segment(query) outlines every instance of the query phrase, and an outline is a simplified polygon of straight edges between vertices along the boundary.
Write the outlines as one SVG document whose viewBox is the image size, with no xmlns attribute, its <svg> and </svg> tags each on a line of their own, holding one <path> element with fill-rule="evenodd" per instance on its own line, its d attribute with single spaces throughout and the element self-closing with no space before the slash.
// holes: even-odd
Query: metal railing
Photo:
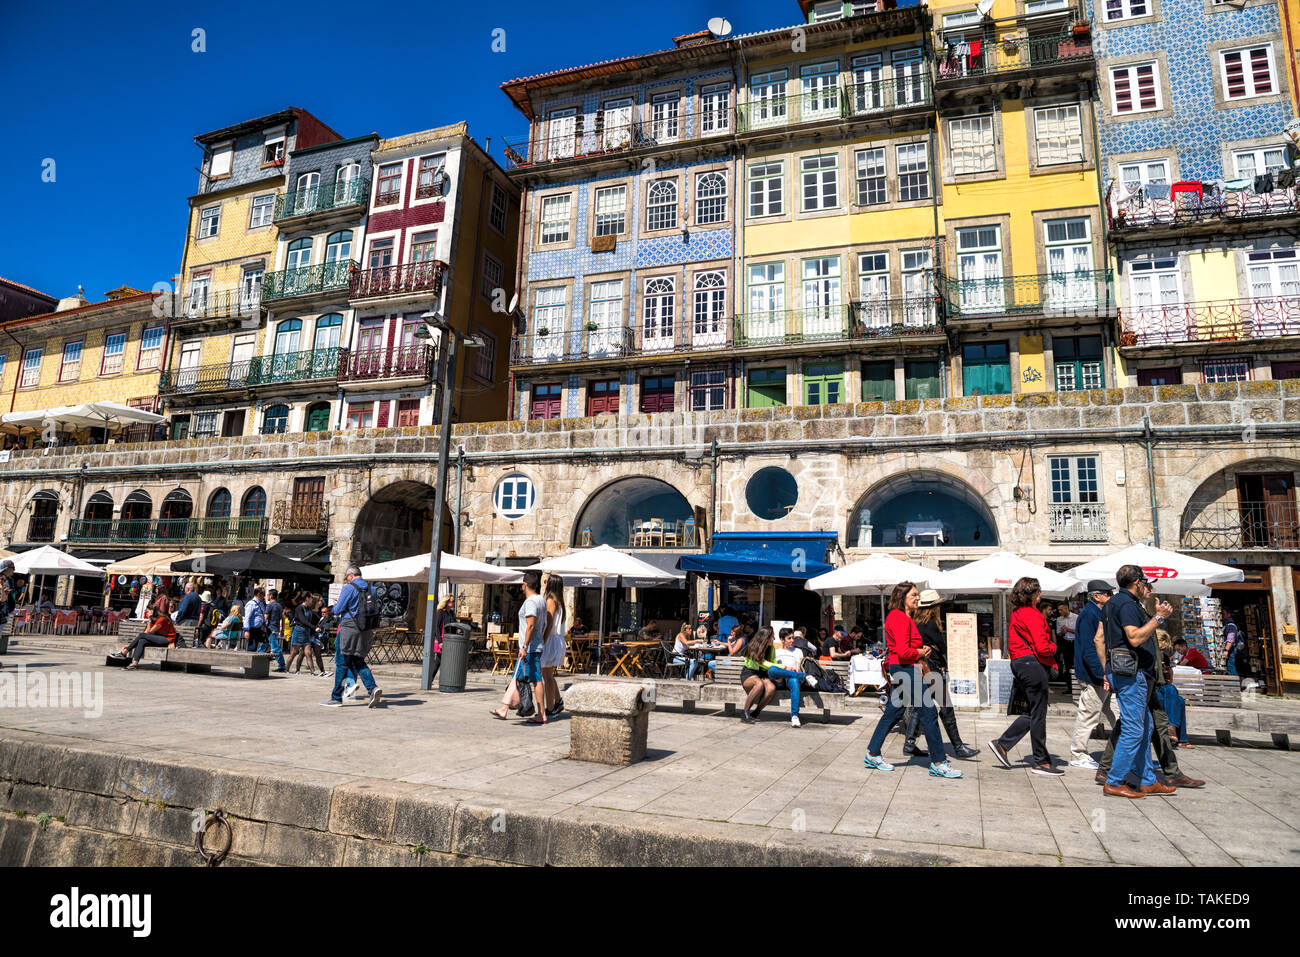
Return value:
<svg viewBox="0 0 1300 957">
<path fill-rule="evenodd" d="M 921 335 L 935 333 L 943 328 L 943 320 L 934 296 L 891 299 L 861 300 L 839 305 L 750 313 L 735 318 L 734 342 L 737 347 L 825 341 L 838 341 Z"/>
<path fill-rule="evenodd" d="M 1088 503 L 1066 504 L 1052 503 L 1050 507 L 1049 524 L 1049 541 L 1054 542 L 1092 542 L 1105 543 L 1108 539 L 1107 514 L 1105 505 L 1101 503 Z"/>
<path fill-rule="evenodd" d="M 1189 549 L 1216 550 L 1256 549 L 1289 550 L 1300 549 L 1300 523 L 1295 502 L 1246 502 L 1190 503 L 1186 514 L 1191 516 L 1181 536 L 1181 547 Z"/>
<path fill-rule="evenodd" d="M 812 92 L 780 95 L 752 100 L 738 106 L 737 132 L 744 133 L 852 117 L 908 108 L 928 106 L 933 100 L 929 72 L 918 72 L 893 78 L 831 86 Z"/>
<path fill-rule="evenodd" d="M 1169 192 L 1168 186 L 1154 188 L 1147 186 L 1138 189 L 1126 198 L 1108 205 L 1110 226 L 1115 231 L 1137 231 L 1162 228 L 1185 228 L 1199 225 L 1220 226 L 1225 223 L 1256 221 L 1300 214 L 1300 198 L 1295 187 L 1280 188 L 1261 193 L 1249 189 L 1205 191 L 1203 186 L 1185 191 Z"/>
<path fill-rule="evenodd" d="M 29 519 L 27 537 L 27 542 L 54 542 L 57 523 L 57 515 L 38 515 L 32 514 Z"/>
<path fill-rule="evenodd" d="M 997 36 L 986 34 L 979 38 L 980 45 L 978 54 L 961 54 L 947 51 L 944 37 L 938 37 L 938 81 L 942 83 L 970 77 L 992 75 L 1059 65 L 1081 63 L 1094 59 L 1091 36 L 1087 34 L 1074 35 L 1073 30 L 1049 35 L 1031 35 L 1021 32 Z"/>
<path fill-rule="evenodd" d="M 1119 309 L 1120 342 L 1121 346 L 1139 346 L 1171 343 L 1241 341 L 1300 335 L 1300 296 L 1193 302 Z"/>
<path fill-rule="evenodd" d="M 659 146 L 729 135 L 734 131 L 733 110 L 729 108 L 704 111 L 697 114 L 605 125 L 602 116 L 597 114 L 595 127 L 591 129 L 575 129 L 557 133 L 551 132 L 550 121 L 543 123 L 546 135 L 505 142 L 504 149 L 507 170 L 535 165 L 617 153 L 639 148 Z"/>
<path fill-rule="evenodd" d="M 401 348 L 390 353 L 383 349 L 351 352 L 345 350 L 339 369 L 339 379 L 343 381 L 374 380 L 405 377 L 429 377 L 433 374 L 435 351 L 431 345 L 422 345 Z"/>
<path fill-rule="evenodd" d="M 158 391 L 160 395 L 171 395 L 193 393 L 207 393 L 246 389 L 251 360 L 243 360 L 235 363 L 214 364 L 169 370 L 160 375 Z"/>
<path fill-rule="evenodd" d="M 347 290 L 357 264 L 349 259 L 273 272 L 265 275 L 262 291 L 262 301 L 266 302 L 339 290 Z"/>
<path fill-rule="evenodd" d="M 260 310 L 260 296 L 257 290 L 249 292 L 241 290 L 200 290 L 191 290 L 190 294 L 177 296 L 176 313 L 179 317 L 187 319 L 252 317 L 258 315 Z"/>
<path fill-rule="evenodd" d="M 184 546 L 203 545 L 234 545 L 261 544 L 265 539 L 268 523 L 265 517 L 225 518 L 73 520 L 68 537 L 69 542 L 90 543 L 168 544 Z"/>
<path fill-rule="evenodd" d="M 720 317 L 696 324 L 693 320 L 674 320 L 667 323 L 638 324 L 570 330 L 534 329 L 527 335 L 518 337 L 512 342 L 512 363 L 567 361 L 609 358 L 646 354 L 720 350 L 731 345 L 730 318 Z"/>
<path fill-rule="evenodd" d="M 1094 270 L 1078 270 L 1066 272 L 976 279 L 940 277 L 948 319 L 1023 314 L 1044 314 L 1103 318 L 1109 316 L 1113 308 L 1110 271 Z"/>
<path fill-rule="evenodd" d="M 247 383 L 250 387 L 269 384 L 337 378 L 340 370 L 342 350 L 337 347 L 257 357 L 250 360 Z"/>
<path fill-rule="evenodd" d="M 328 530 L 328 508 L 317 499 L 305 502 L 281 501 L 276 503 L 270 530 L 281 535 L 291 534 L 295 535 L 310 534 L 324 536 Z"/>
<path fill-rule="evenodd" d="M 277 196 L 273 220 L 277 222 L 286 219 L 368 203 L 370 193 L 370 180 L 366 178 L 357 178 L 349 180 L 320 185 L 311 188 L 283 193 Z"/>
<path fill-rule="evenodd" d="M 364 299 L 411 293 L 427 293 L 436 297 L 440 292 L 445 264 L 437 260 L 376 267 L 358 270 L 352 277 L 349 295 L 350 299 Z"/>
</svg>

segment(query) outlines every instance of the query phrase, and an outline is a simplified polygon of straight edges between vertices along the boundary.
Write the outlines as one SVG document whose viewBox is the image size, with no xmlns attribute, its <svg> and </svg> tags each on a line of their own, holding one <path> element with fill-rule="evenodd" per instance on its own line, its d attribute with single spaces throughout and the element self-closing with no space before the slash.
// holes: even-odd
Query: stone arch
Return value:
<svg viewBox="0 0 1300 957">
<path fill-rule="evenodd" d="M 586 500 L 576 515 L 569 542 L 576 547 L 605 544 L 616 548 L 651 547 L 674 541 L 678 546 L 694 547 L 698 516 L 688 500 L 674 485 L 661 479 L 645 475 L 621 477 L 607 482 Z"/>
<path fill-rule="evenodd" d="M 372 493 L 356 515 L 351 542 L 350 563 L 362 565 L 430 551 L 433 535 L 432 512 L 435 502 L 435 487 L 419 478 L 404 477 L 395 479 Z M 446 504 L 443 511 L 443 529 L 444 551 L 450 551 L 454 531 Z"/>
<path fill-rule="evenodd" d="M 1300 537 L 1295 499 L 1295 479 L 1300 470 L 1300 459 L 1281 455 L 1233 458 L 1229 456 L 1213 456 L 1214 470 L 1201 478 L 1181 509 L 1179 529 L 1179 545 L 1192 549 L 1228 550 L 1265 547 L 1294 547 Z M 1244 473 L 1250 475 L 1289 473 L 1290 479 L 1282 489 L 1272 488 L 1273 495 L 1251 489 L 1251 480 L 1239 485 L 1238 476 Z"/>
<path fill-rule="evenodd" d="M 29 500 L 29 511 L 27 542 L 53 542 L 55 538 L 60 502 L 59 494 L 53 490 L 43 489 L 34 493 Z"/>
<path fill-rule="evenodd" d="M 997 546 L 1001 540 L 994 510 L 985 497 L 963 476 L 959 477 L 939 468 L 918 468 L 895 474 L 877 481 L 858 497 L 849 516 L 848 543 L 851 547 L 914 547 L 918 544 L 937 543 L 937 539 L 916 538 L 910 543 L 905 539 L 907 523 L 912 522 L 940 523 L 944 528 L 944 544 L 968 547 Z"/>
</svg>

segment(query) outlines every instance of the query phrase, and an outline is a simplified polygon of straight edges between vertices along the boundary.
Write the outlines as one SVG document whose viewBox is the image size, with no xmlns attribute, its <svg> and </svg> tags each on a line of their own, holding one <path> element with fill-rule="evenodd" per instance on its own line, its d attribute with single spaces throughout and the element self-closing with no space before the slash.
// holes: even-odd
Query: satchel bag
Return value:
<svg viewBox="0 0 1300 957">
<path fill-rule="evenodd" d="M 1108 648 L 1108 655 L 1111 673 L 1118 677 L 1134 677 L 1138 671 L 1138 660 L 1135 652 L 1130 646 Z"/>
</svg>

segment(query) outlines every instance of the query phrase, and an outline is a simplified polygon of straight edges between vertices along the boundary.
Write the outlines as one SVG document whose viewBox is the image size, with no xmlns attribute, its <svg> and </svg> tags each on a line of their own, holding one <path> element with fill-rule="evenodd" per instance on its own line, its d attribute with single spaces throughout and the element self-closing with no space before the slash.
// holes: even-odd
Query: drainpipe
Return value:
<svg viewBox="0 0 1300 957">
<path fill-rule="evenodd" d="M 1146 450 L 1147 468 L 1151 516 L 1153 527 L 1153 537 L 1155 547 L 1160 548 L 1160 539 L 1157 504 L 1155 486 L 1155 476 L 1153 464 L 1152 441 L 1152 431 L 1149 416 L 1144 415 L 1143 420 L 1144 441 Z"/>
<path fill-rule="evenodd" d="M 10 412 L 14 412 L 14 407 L 16 403 L 16 393 L 21 377 L 24 345 L 18 340 L 6 326 L 4 332 L 14 343 L 18 348 L 17 365 L 15 379 L 15 384 L 11 394 L 11 401 Z"/>
</svg>

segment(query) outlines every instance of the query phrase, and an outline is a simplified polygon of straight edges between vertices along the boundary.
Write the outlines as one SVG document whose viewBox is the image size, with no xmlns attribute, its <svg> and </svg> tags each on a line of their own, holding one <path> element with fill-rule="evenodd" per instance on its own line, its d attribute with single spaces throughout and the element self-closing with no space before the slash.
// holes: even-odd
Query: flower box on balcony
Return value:
<svg viewBox="0 0 1300 957">
<path fill-rule="evenodd" d="M 550 331 L 548 328 L 542 327 L 537 329 L 537 334 L 540 338 L 549 335 Z"/>
<path fill-rule="evenodd" d="M 594 322 L 589 322 L 585 324 L 586 331 L 592 332 L 597 331 L 599 327 L 598 323 Z"/>
<path fill-rule="evenodd" d="M 1091 29 L 1089 21 L 1079 21 L 1074 24 L 1072 28 L 1072 34 L 1076 40 L 1088 40 L 1090 37 Z"/>
</svg>

